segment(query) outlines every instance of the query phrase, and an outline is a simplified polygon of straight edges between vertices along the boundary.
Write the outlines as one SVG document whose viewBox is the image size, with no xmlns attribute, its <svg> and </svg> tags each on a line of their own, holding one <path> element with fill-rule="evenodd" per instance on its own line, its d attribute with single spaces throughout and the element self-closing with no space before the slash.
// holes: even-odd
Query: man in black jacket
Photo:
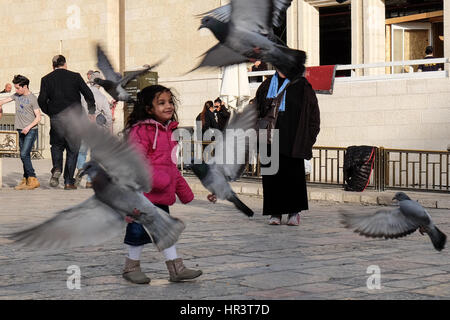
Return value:
<svg viewBox="0 0 450 320">
<path fill-rule="evenodd" d="M 226 107 L 224 102 L 218 97 L 214 102 L 215 109 L 214 113 L 216 120 L 217 121 L 219 130 L 224 131 L 230 117 L 230 113 Z"/>
<path fill-rule="evenodd" d="M 63 153 L 66 149 L 66 160 L 64 170 L 64 178 L 65 190 L 71 190 L 76 189 L 74 176 L 80 143 L 80 140 L 76 137 L 62 135 L 61 131 L 57 130 L 59 123 L 57 116 L 60 112 L 69 107 L 74 108 L 80 108 L 81 113 L 81 93 L 84 97 L 88 105 L 89 115 L 90 118 L 94 117 L 95 111 L 95 100 L 92 92 L 83 80 L 79 73 L 68 71 L 65 57 L 61 55 L 57 55 L 52 59 L 53 71 L 42 78 L 38 102 L 42 111 L 50 117 L 51 126 L 50 133 L 51 154 L 53 167 L 51 171 L 52 175 L 50 182 L 50 187 L 57 187 L 59 183 L 59 177 L 61 176 L 63 164 Z"/>
</svg>

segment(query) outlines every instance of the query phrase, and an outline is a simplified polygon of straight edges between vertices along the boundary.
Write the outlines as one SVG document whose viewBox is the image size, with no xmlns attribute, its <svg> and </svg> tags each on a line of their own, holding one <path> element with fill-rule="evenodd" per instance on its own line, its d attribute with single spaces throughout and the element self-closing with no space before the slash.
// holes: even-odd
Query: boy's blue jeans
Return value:
<svg viewBox="0 0 450 320">
<path fill-rule="evenodd" d="M 23 172 L 24 170 L 23 178 L 33 177 L 37 177 L 36 176 L 31 160 L 31 151 L 36 140 L 38 136 L 38 128 L 32 129 L 26 134 L 22 134 L 22 129 L 17 129 L 19 135 L 19 139 L 20 157 L 23 164 Z"/>
</svg>

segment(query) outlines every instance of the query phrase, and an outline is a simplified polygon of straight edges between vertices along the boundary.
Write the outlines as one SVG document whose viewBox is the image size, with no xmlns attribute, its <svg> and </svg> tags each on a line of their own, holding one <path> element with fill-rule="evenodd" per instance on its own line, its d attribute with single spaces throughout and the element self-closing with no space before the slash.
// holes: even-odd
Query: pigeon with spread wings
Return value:
<svg viewBox="0 0 450 320">
<path fill-rule="evenodd" d="M 282 24 L 286 11 L 293 0 L 233 0 L 228 4 L 203 14 L 200 28 L 209 28 L 220 42 L 206 52 L 202 61 L 194 70 L 201 67 L 219 67 L 251 61 L 259 60 L 273 64 L 279 70 L 289 78 L 293 78 L 303 70 L 302 65 L 305 61 L 306 56 L 303 52 L 286 47 L 273 33 L 273 26 L 278 27 Z"/>
<path fill-rule="evenodd" d="M 9 235 L 9 238 L 19 243 L 36 247 L 49 248 L 75 247 L 102 243 L 122 233 L 126 224 L 125 220 L 131 216 L 134 221 L 142 224 L 152 238 L 153 242 L 160 251 L 173 245 L 178 239 L 185 226 L 183 222 L 153 205 L 142 193 L 150 191 L 151 187 L 150 168 L 135 149 L 89 121 L 80 108 L 68 108 L 58 115 L 62 125 L 57 129 L 65 134 L 76 135 L 86 142 L 91 149 L 91 160 L 84 165 L 82 174 L 88 174 L 91 178 L 95 194 L 84 202 L 56 213 L 54 217 L 34 227 Z"/>
<path fill-rule="evenodd" d="M 238 179 L 244 171 L 249 153 L 250 142 L 245 132 L 249 129 L 254 129 L 256 122 L 258 113 L 255 104 L 248 104 L 239 112 L 234 112 L 230 119 L 225 131 L 226 132 L 222 139 L 217 139 L 214 150 L 216 154 L 209 161 L 198 164 L 193 164 L 192 168 L 195 174 L 201 181 L 204 187 L 219 199 L 231 201 L 238 209 L 249 217 L 253 216 L 254 212 L 241 201 L 231 187 L 229 182 Z"/>
<path fill-rule="evenodd" d="M 342 223 L 348 228 L 352 229 L 361 235 L 374 238 L 384 238 L 388 239 L 404 237 L 418 230 L 422 234 L 426 233 L 430 238 L 436 250 L 440 251 L 444 248 L 447 236 L 435 226 L 428 212 L 417 202 L 412 200 L 404 192 L 399 192 L 395 194 L 394 199 L 399 201 L 399 207 L 392 209 L 383 209 L 379 210 L 374 213 L 356 215 L 347 213 L 341 210 Z"/>
<path fill-rule="evenodd" d="M 133 100 L 130 93 L 126 91 L 125 87 L 130 81 L 139 76 L 153 69 L 162 63 L 165 59 L 165 58 L 152 65 L 144 65 L 144 68 L 139 70 L 133 71 L 122 77 L 120 73 L 115 72 L 108 58 L 100 46 L 101 45 L 96 46 L 98 60 L 97 65 L 103 74 L 106 80 L 99 78 L 94 79 L 94 83 L 102 86 L 105 90 L 109 94 L 117 101 L 133 102 Z"/>
</svg>

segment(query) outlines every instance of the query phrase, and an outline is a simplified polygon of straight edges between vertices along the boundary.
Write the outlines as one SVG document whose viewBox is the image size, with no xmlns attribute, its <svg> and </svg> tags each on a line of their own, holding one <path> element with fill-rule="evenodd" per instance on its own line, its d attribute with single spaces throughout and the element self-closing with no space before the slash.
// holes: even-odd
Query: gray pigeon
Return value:
<svg viewBox="0 0 450 320">
<path fill-rule="evenodd" d="M 294 50 L 280 44 L 273 33 L 273 26 L 280 26 L 286 11 L 293 0 L 231 0 L 230 4 L 215 9 L 204 14 L 200 28 L 209 28 L 220 42 L 206 52 L 202 62 L 195 69 L 206 66 L 219 67 L 251 61 L 259 60 L 270 63 L 290 79 L 303 71 L 306 54 L 302 51 Z"/>
<path fill-rule="evenodd" d="M 68 108 L 57 116 L 62 123 L 60 132 L 75 134 L 88 144 L 91 149 L 91 160 L 84 165 L 82 174 L 87 174 L 91 177 L 95 194 L 84 202 L 56 213 L 54 217 L 34 227 L 12 234 L 10 238 L 22 244 L 46 248 L 57 248 L 83 246 L 102 243 L 124 232 L 126 224 L 125 219 L 131 216 L 137 223 L 141 223 L 147 231 L 156 246 L 160 251 L 173 245 L 185 227 L 183 222 L 153 205 L 142 193 L 151 190 L 151 181 L 149 173 L 149 166 L 135 149 L 89 121 L 84 113 Z"/>
<path fill-rule="evenodd" d="M 217 8 L 202 14 L 198 15 L 198 17 L 201 17 L 201 24 L 199 30 L 203 28 L 208 28 L 215 36 L 221 43 L 224 43 L 228 34 L 229 23 L 232 9 L 230 3 L 225 5 Z M 273 29 L 281 26 L 286 11 L 290 4 L 292 0 L 288 1 L 275 1 L 273 11 L 272 24 L 273 28 L 269 28 L 267 35 L 266 35 L 270 40 L 282 45 L 286 45 L 283 41 L 274 34 Z"/>
<path fill-rule="evenodd" d="M 102 72 L 106 80 L 99 78 L 94 78 L 94 83 L 101 86 L 117 101 L 133 102 L 133 100 L 130 93 L 125 90 L 125 86 L 132 80 L 137 77 L 147 72 L 161 64 L 165 59 L 163 59 L 152 65 L 144 65 L 144 69 L 142 69 L 131 72 L 124 77 L 121 76 L 120 73 L 115 72 L 110 62 L 100 45 L 97 45 L 97 60 L 98 58 L 97 66 Z"/>
<path fill-rule="evenodd" d="M 428 234 L 436 250 L 441 251 L 445 246 L 447 236 L 439 230 L 434 224 L 428 212 L 417 202 L 412 200 L 404 192 L 397 192 L 392 200 L 399 200 L 399 207 L 394 209 L 383 209 L 371 214 L 366 214 L 358 215 L 346 213 L 341 210 L 342 223 L 348 228 L 352 229 L 356 232 L 367 237 L 392 239 L 406 236 L 414 232 L 418 229 L 421 234 L 426 233 Z"/>
<path fill-rule="evenodd" d="M 217 140 L 215 147 L 215 155 L 209 161 L 198 164 L 193 164 L 192 168 L 195 174 L 200 180 L 204 187 L 219 199 L 231 201 L 238 209 L 249 217 L 253 216 L 253 211 L 249 208 L 239 199 L 229 183 L 230 181 L 234 181 L 239 178 L 245 169 L 247 157 L 241 161 L 235 161 L 232 163 L 226 163 L 226 155 L 237 155 L 237 146 L 245 146 L 245 156 L 248 155 L 249 144 L 244 134 L 239 134 L 233 135 L 231 130 L 237 130 L 241 129 L 244 131 L 255 127 L 258 113 L 255 104 L 249 104 L 245 106 L 241 112 L 236 112 L 231 116 L 226 128 L 226 132 L 222 140 Z M 235 143 L 229 143 L 236 138 Z"/>
</svg>

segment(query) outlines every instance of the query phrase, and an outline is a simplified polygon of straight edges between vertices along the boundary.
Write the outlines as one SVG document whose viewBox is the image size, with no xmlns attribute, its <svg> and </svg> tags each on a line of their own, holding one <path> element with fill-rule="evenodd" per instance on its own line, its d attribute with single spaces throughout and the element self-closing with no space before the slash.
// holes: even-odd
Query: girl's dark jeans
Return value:
<svg viewBox="0 0 450 320">
<path fill-rule="evenodd" d="M 127 226 L 124 242 L 126 244 L 134 246 L 138 246 L 146 244 L 152 242 L 150 237 L 141 224 L 133 222 L 134 223 L 129 223 Z M 153 204 L 156 206 L 165 211 L 169 214 L 169 207 L 166 205 Z"/>
</svg>

